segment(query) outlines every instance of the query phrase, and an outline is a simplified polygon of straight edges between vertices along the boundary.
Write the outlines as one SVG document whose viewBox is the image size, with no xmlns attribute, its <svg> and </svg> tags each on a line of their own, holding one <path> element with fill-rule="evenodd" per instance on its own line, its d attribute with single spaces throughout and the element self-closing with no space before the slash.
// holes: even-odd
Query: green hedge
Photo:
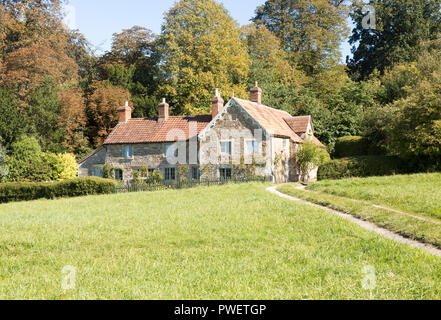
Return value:
<svg viewBox="0 0 441 320">
<path fill-rule="evenodd" d="M 358 156 L 368 155 L 368 151 L 369 147 L 366 140 L 360 136 L 345 136 L 347 137 L 342 137 L 338 139 L 335 146 L 334 157 L 337 158 L 355 157 Z"/>
<path fill-rule="evenodd" d="M 4 203 L 16 201 L 23 201 L 46 198 L 47 199 L 52 199 L 64 197 L 73 197 L 89 195 L 103 194 L 107 194 L 115 192 L 117 182 L 113 180 L 94 177 L 90 177 L 86 178 L 80 178 L 51 183 L 34 183 L 28 182 L 22 183 L 18 182 L 14 183 L 4 183 L 0 184 L 0 203 Z"/>
<path fill-rule="evenodd" d="M 323 165 L 319 168 L 318 175 L 318 180 L 335 179 L 340 179 L 354 177 L 360 177 L 379 176 L 399 174 L 404 173 L 408 173 L 409 169 L 402 160 L 394 157 L 380 156 L 366 156 L 362 157 L 333 160 Z"/>
</svg>

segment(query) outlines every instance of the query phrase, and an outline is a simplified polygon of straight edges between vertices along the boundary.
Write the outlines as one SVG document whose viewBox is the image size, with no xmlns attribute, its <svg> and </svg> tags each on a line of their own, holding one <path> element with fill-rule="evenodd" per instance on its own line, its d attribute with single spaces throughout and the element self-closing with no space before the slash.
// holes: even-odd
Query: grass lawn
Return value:
<svg viewBox="0 0 441 320">
<path fill-rule="evenodd" d="M 256 183 L 158 192 L 86 197 L 53 201 L 44 200 L 0 205 L 0 299 L 224 299 L 398 299 L 441 299 L 441 259 L 418 249 L 390 241 L 320 209 L 279 198 L 266 191 L 267 184 Z M 76 285 L 74 290 L 62 291 L 64 266 L 73 266 L 76 270 Z M 361 285 L 374 267 L 377 286 L 370 292 Z"/>
<path fill-rule="evenodd" d="M 336 181 L 322 181 L 312 185 L 311 190 L 332 194 L 349 198 L 364 200 L 369 201 L 375 204 L 383 205 L 403 211 L 433 218 L 441 219 L 441 173 L 435 173 L 433 174 L 399 175 L 383 177 L 363 178 L 355 178 Z"/>
</svg>

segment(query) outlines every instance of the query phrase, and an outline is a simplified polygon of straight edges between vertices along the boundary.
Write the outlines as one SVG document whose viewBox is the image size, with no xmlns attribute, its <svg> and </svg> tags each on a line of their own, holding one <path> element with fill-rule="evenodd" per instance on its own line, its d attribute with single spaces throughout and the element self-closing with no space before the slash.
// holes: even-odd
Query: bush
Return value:
<svg viewBox="0 0 441 320">
<path fill-rule="evenodd" d="M 305 142 L 302 146 L 298 151 L 296 155 L 296 158 L 299 165 L 302 177 L 307 179 L 303 179 L 304 182 L 309 183 L 309 177 L 310 173 L 313 169 L 318 167 L 324 164 L 329 161 L 330 161 L 330 157 L 326 149 L 317 146 L 311 142 Z"/>
<path fill-rule="evenodd" d="M 319 168 L 318 175 L 318 180 L 333 179 L 340 179 L 354 177 L 361 177 L 378 176 L 391 175 L 405 173 L 409 173 L 409 169 L 401 159 L 393 157 L 379 156 L 367 156 L 363 157 L 352 158 L 333 160 L 323 165 Z"/>
<path fill-rule="evenodd" d="M 87 178 L 80 178 L 51 183 L 42 183 L 20 182 L 6 183 L 0 184 L 0 203 L 4 203 L 16 201 L 22 201 L 40 199 L 44 198 L 48 199 L 52 199 L 64 197 L 72 197 L 101 194 L 109 194 L 114 192 L 117 184 L 115 180 L 103 179 L 95 177 L 89 177 Z"/>
<path fill-rule="evenodd" d="M 78 175 L 78 164 L 76 160 L 75 155 L 66 153 L 67 154 L 58 154 L 57 157 L 61 164 L 62 168 L 62 170 L 58 178 L 60 180 L 75 179 Z"/>
<path fill-rule="evenodd" d="M 335 146 L 334 157 L 337 158 L 354 157 L 359 156 L 368 155 L 368 151 L 369 147 L 366 140 L 360 136 L 345 136 L 347 137 L 342 137 L 338 139 Z"/>
</svg>

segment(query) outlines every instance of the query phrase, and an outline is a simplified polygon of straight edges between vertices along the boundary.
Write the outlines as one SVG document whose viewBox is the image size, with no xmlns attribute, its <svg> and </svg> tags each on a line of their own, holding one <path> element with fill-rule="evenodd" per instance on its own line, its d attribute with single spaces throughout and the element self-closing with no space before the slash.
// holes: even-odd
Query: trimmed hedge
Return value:
<svg viewBox="0 0 441 320">
<path fill-rule="evenodd" d="M 335 146 L 334 157 L 339 158 L 353 157 L 367 155 L 369 147 L 366 140 L 360 136 L 345 136 L 347 137 L 342 137 L 338 139 Z"/>
<path fill-rule="evenodd" d="M 50 183 L 33 183 L 29 182 L 21 183 L 4 183 L 0 184 L 0 203 L 4 203 L 16 201 L 25 201 L 45 198 L 48 199 L 52 199 L 64 197 L 72 197 L 101 194 L 107 194 L 115 192 L 117 184 L 117 182 L 113 180 L 94 177 L 90 177 L 86 178 L 79 178 Z"/>
<path fill-rule="evenodd" d="M 325 180 L 327 179 L 334 180 L 353 177 L 358 177 L 381 176 L 408 173 L 409 171 L 404 162 L 398 158 L 383 156 L 366 156 L 362 157 L 333 160 L 323 165 L 319 168 L 318 175 L 318 180 Z"/>
</svg>

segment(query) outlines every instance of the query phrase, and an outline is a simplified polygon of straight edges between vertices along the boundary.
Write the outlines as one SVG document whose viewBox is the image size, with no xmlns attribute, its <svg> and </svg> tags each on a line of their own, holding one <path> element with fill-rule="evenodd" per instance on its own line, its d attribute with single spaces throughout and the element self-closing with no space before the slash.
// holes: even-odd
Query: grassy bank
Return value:
<svg viewBox="0 0 441 320">
<path fill-rule="evenodd" d="M 393 176 L 366 178 L 356 178 L 333 181 L 321 181 L 313 185 L 308 189 L 316 191 L 354 199 L 365 200 L 379 205 L 383 205 L 403 211 L 433 218 L 441 219 L 441 173 L 433 173 L 431 174 L 399 175 Z"/>
<path fill-rule="evenodd" d="M 370 299 L 441 299 L 441 259 L 418 249 L 390 241 L 319 209 L 282 199 L 267 192 L 265 184 L 256 183 L 247 185 L 231 185 L 159 192 L 94 196 L 50 201 L 44 200 L 0 205 L 0 299 L 230 299 Z M 61 272 L 65 266 L 74 266 L 76 273 L 75 289 L 64 291 L 62 285 L 65 275 Z M 375 268 L 376 286 L 371 292 L 363 288 L 362 283 L 366 276 L 366 265 Z"/>
</svg>

